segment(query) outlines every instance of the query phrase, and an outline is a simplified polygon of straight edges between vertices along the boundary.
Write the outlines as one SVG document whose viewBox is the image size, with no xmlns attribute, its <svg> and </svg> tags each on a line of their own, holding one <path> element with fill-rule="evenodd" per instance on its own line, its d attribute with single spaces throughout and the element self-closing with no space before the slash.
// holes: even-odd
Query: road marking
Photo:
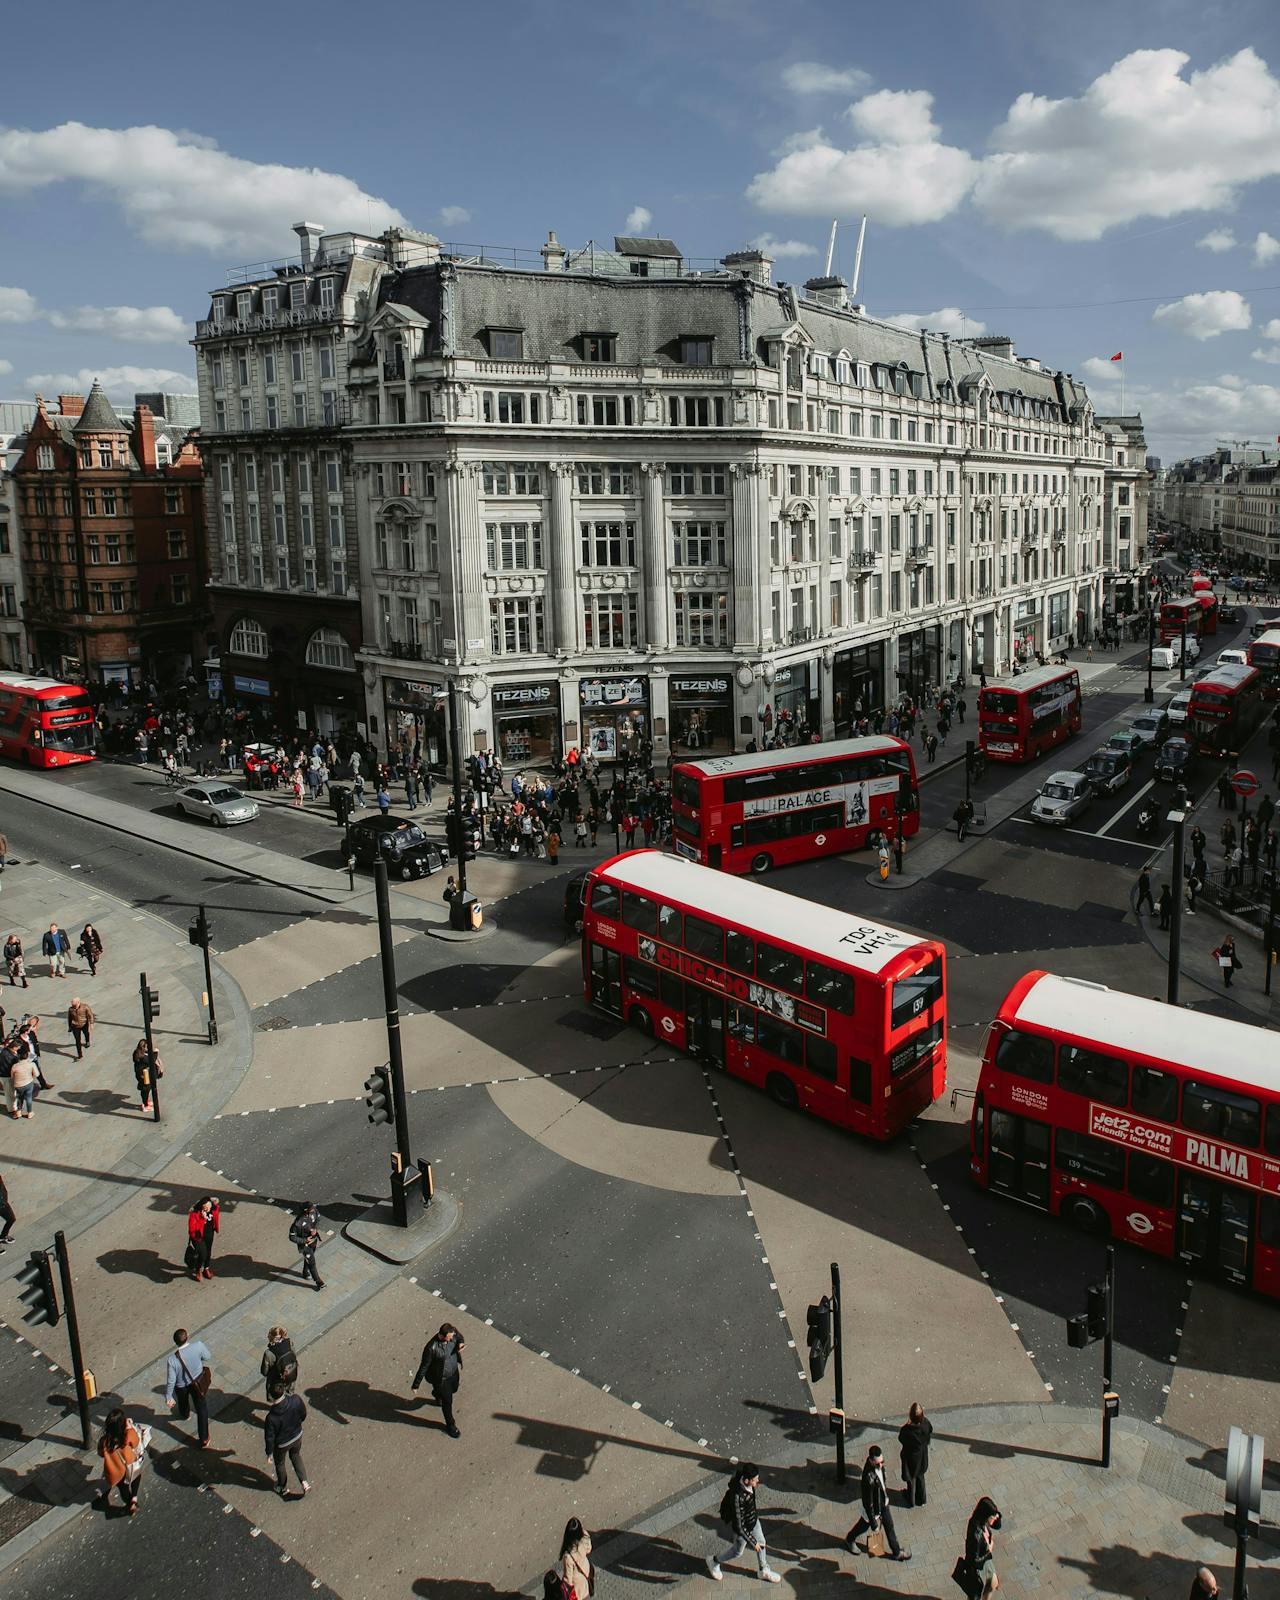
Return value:
<svg viewBox="0 0 1280 1600">
<path fill-rule="evenodd" d="M 1109 832 L 1133 806 L 1155 787 L 1155 779 L 1153 778 L 1126 803 L 1097 833 L 1097 837 L 1105 837 Z"/>
</svg>

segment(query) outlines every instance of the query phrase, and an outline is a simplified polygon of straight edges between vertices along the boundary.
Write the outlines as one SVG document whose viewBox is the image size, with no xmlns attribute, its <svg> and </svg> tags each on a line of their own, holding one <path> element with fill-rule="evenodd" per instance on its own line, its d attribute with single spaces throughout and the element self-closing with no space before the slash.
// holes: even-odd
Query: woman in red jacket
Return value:
<svg viewBox="0 0 1280 1600">
<path fill-rule="evenodd" d="M 210 1264 L 214 1238 L 220 1229 L 220 1207 L 217 1197 L 203 1196 L 188 1214 L 188 1231 L 189 1239 L 185 1260 L 192 1277 L 198 1281 L 202 1279 L 211 1279 L 213 1275 Z"/>
</svg>

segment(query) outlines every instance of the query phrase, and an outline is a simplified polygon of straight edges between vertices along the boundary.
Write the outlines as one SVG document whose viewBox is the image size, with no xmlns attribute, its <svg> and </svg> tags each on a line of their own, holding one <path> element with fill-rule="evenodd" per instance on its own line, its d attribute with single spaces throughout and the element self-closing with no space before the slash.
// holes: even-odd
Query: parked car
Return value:
<svg viewBox="0 0 1280 1600">
<path fill-rule="evenodd" d="M 1192 690 L 1187 688 L 1176 693 L 1165 709 L 1171 727 L 1176 728 L 1186 723 L 1189 713 L 1189 708 Z"/>
<path fill-rule="evenodd" d="M 356 864 L 372 867 L 380 853 L 387 860 L 389 872 L 405 880 L 425 877 L 442 869 L 451 857 L 445 842 L 429 839 L 418 824 L 410 819 L 389 814 L 363 817 L 349 825 L 348 834 Z"/>
<path fill-rule="evenodd" d="M 1219 604 L 1218 613 L 1219 623 L 1225 625 L 1238 624 L 1241 619 L 1239 607 L 1233 604 L 1224 604 Z"/>
<path fill-rule="evenodd" d="M 1129 725 L 1131 731 L 1139 737 L 1144 747 L 1150 749 L 1158 748 L 1168 736 L 1169 728 L 1169 719 L 1165 710 L 1155 708 L 1140 713 L 1132 719 Z"/>
<path fill-rule="evenodd" d="M 1132 760 L 1146 748 L 1145 741 L 1130 728 L 1122 728 L 1111 735 L 1107 742 L 1107 746 L 1121 750 Z"/>
<path fill-rule="evenodd" d="M 184 813 L 216 826 L 227 826 L 250 821 L 258 816 L 258 804 L 239 790 L 221 780 L 202 780 L 181 788 L 176 795 L 177 805 Z"/>
<path fill-rule="evenodd" d="M 1130 757 L 1116 747 L 1103 747 L 1088 758 L 1081 769 L 1089 780 L 1095 794 L 1108 794 L 1117 792 L 1128 783 L 1132 775 L 1132 762 Z"/>
<path fill-rule="evenodd" d="M 1190 739 L 1181 735 L 1175 735 L 1164 742 L 1156 759 L 1154 773 L 1155 779 L 1173 783 L 1188 779 L 1195 762 L 1195 747 Z"/>
<path fill-rule="evenodd" d="M 1089 778 L 1082 771 L 1065 770 L 1054 773 L 1046 780 L 1031 807 L 1031 816 L 1034 821 L 1054 825 L 1065 826 L 1080 816 L 1092 799 L 1093 792 Z"/>
</svg>

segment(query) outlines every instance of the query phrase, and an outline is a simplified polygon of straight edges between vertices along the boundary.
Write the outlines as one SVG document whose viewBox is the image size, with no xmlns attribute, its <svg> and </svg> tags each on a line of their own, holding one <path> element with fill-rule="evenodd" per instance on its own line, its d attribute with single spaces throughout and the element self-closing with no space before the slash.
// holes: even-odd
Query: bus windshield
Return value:
<svg viewBox="0 0 1280 1600">
<path fill-rule="evenodd" d="M 982 702 L 983 710 L 993 716 L 1004 717 L 1016 716 L 1017 696 L 1011 692 L 989 690 L 985 694 Z"/>
<path fill-rule="evenodd" d="M 64 725 L 43 730 L 43 741 L 46 748 L 58 751 L 84 754 L 92 751 L 94 747 L 94 727 L 91 722 L 68 726 Z"/>
</svg>

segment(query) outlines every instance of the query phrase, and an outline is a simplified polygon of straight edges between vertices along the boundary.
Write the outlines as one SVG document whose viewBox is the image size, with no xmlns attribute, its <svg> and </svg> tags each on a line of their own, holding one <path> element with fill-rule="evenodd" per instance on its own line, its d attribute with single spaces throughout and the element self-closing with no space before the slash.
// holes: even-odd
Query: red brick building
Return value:
<svg viewBox="0 0 1280 1600">
<path fill-rule="evenodd" d="M 26 622 L 32 655 L 40 671 L 89 683 L 170 684 L 204 659 L 208 617 L 202 471 L 194 431 L 155 416 L 147 406 L 139 403 L 128 421 L 120 418 L 97 383 L 86 402 L 81 396 L 60 395 L 58 413 L 48 411 L 42 397 L 14 473 L 20 505 Z"/>
</svg>

